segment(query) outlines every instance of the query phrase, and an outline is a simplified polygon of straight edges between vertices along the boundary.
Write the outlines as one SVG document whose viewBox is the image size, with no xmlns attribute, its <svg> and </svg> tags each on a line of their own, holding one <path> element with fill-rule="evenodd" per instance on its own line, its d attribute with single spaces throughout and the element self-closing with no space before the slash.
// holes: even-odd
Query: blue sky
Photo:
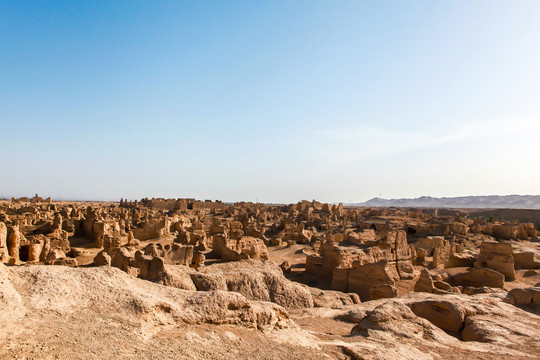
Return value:
<svg viewBox="0 0 540 360">
<path fill-rule="evenodd" d="M 540 2 L 534 1 L 184 1 L 0 1 L 0 119 L 3 155 L 0 182 L 0 196 L 42 195 L 66 199 L 108 199 L 152 197 L 191 197 L 237 201 L 294 202 L 303 199 L 331 202 L 363 201 L 380 194 L 384 197 L 449 196 L 500 194 L 538 194 L 540 141 Z"/>
</svg>

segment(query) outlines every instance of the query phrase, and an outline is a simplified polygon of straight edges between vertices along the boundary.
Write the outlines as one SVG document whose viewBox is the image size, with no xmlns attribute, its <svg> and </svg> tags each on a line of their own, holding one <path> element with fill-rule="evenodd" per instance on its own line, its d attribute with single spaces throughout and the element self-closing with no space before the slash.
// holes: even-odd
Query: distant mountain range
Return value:
<svg viewBox="0 0 540 360">
<path fill-rule="evenodd" d="M 440 198 L 425 196 L 411 199 L 407 198 L 397 199 L 385 199 L 376 197 L 363 203 L 357 203 L 343 204 L 346 206 L 385 207 L 418 207 L 441 208 L 496 208 L 519 209 L 540 209 L 540 195 L 507 195 L 503 196 L 493 195 L 487 196 L 444 197 Z"/>
</svg>

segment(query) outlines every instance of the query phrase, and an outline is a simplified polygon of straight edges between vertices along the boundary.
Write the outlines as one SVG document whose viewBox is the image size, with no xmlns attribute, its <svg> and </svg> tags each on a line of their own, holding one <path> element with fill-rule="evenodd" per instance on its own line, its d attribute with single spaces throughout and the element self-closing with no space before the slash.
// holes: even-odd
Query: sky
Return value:
<svg viewBox="0 0 540 360">
<path fill-rule="evenodd" d="M 326 202 L 361 202 L 377 196 L 385 198 L 523 194 L 540 194 L 540 2 L 535 0 L 405 1 L 132 1 L 0 1 L 0 196 L 50 196 L 54 199 L 116 200 L 149 197 L 219 199 L 226 201 L 292 202 L 315 199 Z"/>
</svg>

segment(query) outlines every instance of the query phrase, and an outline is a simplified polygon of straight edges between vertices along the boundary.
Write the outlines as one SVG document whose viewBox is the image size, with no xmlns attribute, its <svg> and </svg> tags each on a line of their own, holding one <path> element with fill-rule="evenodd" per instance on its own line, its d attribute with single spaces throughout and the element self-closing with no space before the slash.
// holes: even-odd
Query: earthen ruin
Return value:
<svg viewBox="0 0 540 360">
<path fill-rule="evenodd" d="M 57 271 L 41 269 L 70 269 L 53 276 L 76 278 L 90 286 L 104 286 L 93 283 L 93 276 L 98 276 L 102 282 L 121 280 L 120 288 L 127 290 L 126 285 L 151 289 L 163 299 L 149 305 L 147 295 L 137 295 L 136 299 L 126 300 L 148 327 L 149 320 L 171 324 L 226 324 L 273 333 L 294 329 L 296 338 L 317 346 L 317 337 L 306 333 L 322 334 L 329 329 L 320 339 L 333 349 L 328 352 L 330 359 L 349 354 L 360 359 L 367 346 L 391 346 L 405 359 L 408 355 L 404 350 L 424 346 L 435 340 L 402 340 L 415 338 L 418 331 L 427 331 L 455 351 L 477 351 L 460 343 L 476 342 L 480 344 L 499 342 L 496 354 L 507 354 L 516 345 L 524 345 L 524 354 L 537 355 L 540 348 L 530 342 L 540 337 L 538 331 L 540 299 L 540 270 L 538 224 L 476 218 L 461 210 L 443 214 L 429 210 L 388 208 L 347 208 L 342 205 L 305 201 L 288 205 L 272 205 L 245 203 L 226 204 L 220 201 L 198 201 L 191 198 L 123 200 L 119 203 L 79 202 L 56 202 L 36 196 L 0 202 L 0 259 L 7 267 L 3 268 L 5 297 L 30 296 L 18 284 L 28 275 L 38 282 Z M 528 333 L 522 337 L 512 336 L 504 316 L 520 324 Z M 406 345 L 396 350 L 395 344 L 376 336 L 377 331 Z M 20 295 L 13 295 L 11 280 Z M 381 358 L 391 355 L 379 349 Z M 122 292 L 123 299 L 133 297 Z M 486 320 L 494 330 L 487 330 Z M 59 294 L 53 300 L 60 302 Z"/>
</svg>

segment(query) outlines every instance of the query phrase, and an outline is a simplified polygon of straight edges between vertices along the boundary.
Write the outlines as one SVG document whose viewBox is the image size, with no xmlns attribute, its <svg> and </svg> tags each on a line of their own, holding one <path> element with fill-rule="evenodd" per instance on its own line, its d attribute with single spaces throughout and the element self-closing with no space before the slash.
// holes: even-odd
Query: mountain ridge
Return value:
<svg viewBox="0 0 540 360">
<path fill-rule="evenodd" d="M 416 198 L 385 199 L 378 197 L 373 198 L 365 202 L 343 204 L 346 206 L 384 207 L 417 207 L 440 208 L 497 208 L 520 209 L 540 209 L 540 195 L 517 195 L 497 195 L 475 196 L 447 197 L 439 197 L 423 196 Z"/>
</svg>

